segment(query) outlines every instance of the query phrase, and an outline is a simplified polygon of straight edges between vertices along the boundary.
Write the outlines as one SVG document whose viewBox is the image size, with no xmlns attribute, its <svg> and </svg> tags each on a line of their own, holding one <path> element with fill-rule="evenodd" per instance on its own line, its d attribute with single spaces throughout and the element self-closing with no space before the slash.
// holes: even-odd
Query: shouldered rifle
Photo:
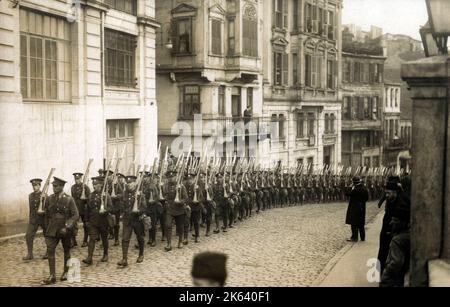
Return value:
<svg viewBox="0 0 450 307">
<path fill-rule="evenodd" d="M 139 213 L 139 204 L 141 200 L 142 194 L 142 190 L 141 192 L 143 179 L 145 175 L 145 171 L 147 170 L 148 166 L 149 165 L 145 165 L 142 173 L 140 174 L 139 174 L 136 191 L 134 203 L 132 210 L 132 213 Z"/>
<path fill-rule="evenodd" d="M 86 186 L 88 182 L 89 174 L 90 167 L 93 162 L 93 159 L 90 159 L 89 161 L 83 177 L 83 182 L 82 191 L 80 199 L 82 200 L 86 200 L 87 199 L 85 190 L 85 186 Z"/>
<path fill-rule="evenodd" d="M 42 192 L 40 197 L 40 201 L 37 213 L 39 214 L 43 214 L 45 213 L 44 208 L 47 196 L 48 190 L 50 183 L 51 178 L 56 169 L 54 168 L 53 167 L 50 171 L 46 181 L 43 187 Z"/>
</svg>

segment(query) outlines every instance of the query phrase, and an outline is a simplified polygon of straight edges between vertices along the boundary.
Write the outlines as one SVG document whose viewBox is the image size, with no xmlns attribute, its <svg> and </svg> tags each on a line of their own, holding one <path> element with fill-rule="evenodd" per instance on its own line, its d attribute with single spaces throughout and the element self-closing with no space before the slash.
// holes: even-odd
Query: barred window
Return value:
<svg viewBox="0 0 450 307">
<path fill-rule="evenodd" d="M 112 8 L 129 14 L 136 15 L 137 15 L 137 0 L 106 0 L 105 2 Z"/>
<path fill-rule="evenodd" d="M 105 82 L 107 86 L 115 86 L 134 87 L 136 86 L 135 65 L 135 61 L 136 37 L 125 33 L 107 29 L 105 29 L 105 65 L 106 67 Z"/>
<path fill-rule="evenodd" d="M 182 100 L 180 104 L 180 117 L 191 118 L 196 114 L 200 114 L 201 112 L 200 94 L 200 90 L 199 86 L 185 86 L 180 90 L 182 91 L 181 96 Z"/>
<path fill-rule="evenodd" d="M 24 99 L 60 101 L 70 101 L 71 97 L 71 43 L 70 24 L 62 18 L 37 13 L 20 9 L 20 52 L 21 92 Z"/>
<path fill-rule="evenodd" d="M 222 21 L 213 19 L 211 22 L 211 29 L 212 27 L 211 36 L 211 50 L 212 54 L 217 55 L 221 55 L 222 53 Z"/>
</svg>

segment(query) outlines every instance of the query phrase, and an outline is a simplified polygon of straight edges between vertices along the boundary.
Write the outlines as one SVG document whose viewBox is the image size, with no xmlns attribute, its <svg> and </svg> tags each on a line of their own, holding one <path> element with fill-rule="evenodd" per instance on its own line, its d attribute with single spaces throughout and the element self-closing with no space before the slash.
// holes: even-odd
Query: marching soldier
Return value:
<svg viewBox="0 0 450 307">
<path fill-rule="evenodd" d="M 120 217 L 122 212 L 123 200 L 123 194 L 126 188 L 125 177 L 123 174 L 119 173 L 117 175 L 117 182 L 114 186 L 114 193 L 111 194 L 112 205 L 110 209 L 110 214 L 114 216 L 113 236 L 114 238 L 114 246 L 119 246 L 119 239 L 120 221 Z"/>
<path fill-rule="evenodd" d="M 176 231 L 178 238 L 178 248 L 181 249 L 183 245 L 183 238 L 184 226 L 186 215 L 186 206 L 187 196 L 186 187 L 182 184 L 178 185 L 175 171 L 170 170 L 166 173 L 167 181 L 164 187 L 165 197 L 167 204 L 166 229 L 166 233 L 167 245 L 165 249 L 167 252 L 172 250 L 172 246 L 171 242 L 172 236 L 172 224 L 175 220 L 176 227 Z"/>
<path fill-rule="evenodd" d="M 74 225 L 79 218 L 79 214 L 74 199 L 63 191 L 64 187 L 67 182 L 54 176 L 53 187 L 54 194 L 48 197 L 45 209 L 47 224 L 47 228 L 45 234 L 50 274 L 48 278 L 43 281 L 43 284 L 47 285 L 56 283 L 55 251 L 58 244 L 61 240 L 63 246 L 64 254 L 64 270 L 60 280 L 65 282 L 67 279 L 68 268 L 67 263 L 70 258 L 71 235 Z"/>
<path fill-rule="evenodd" d="M 36 233 L 40 226 L 43 231 L 45 236 L 45 218 L 43 214 L 39 214 L 38 211 L 41 196 L 42 192 L 40 191 L 42 179 L 31 179 L 30 182 L 34 191 L 29 195 L 29 221 L 26 234 L 27 254 L 23 259 L 25 261 L 29 261 L 33 259 L 33 246 L 34 240 Z M 47 260 L 47 254 L 42 258 Z"/>
<path fill-rule="evenodd" d="M 225 179 L 220 172 L 216 174 L 216 181 L 214 185 L 213 184 L 214 199 L 217 205 L 215 217 L 216 228 L 214 231 L 215 234 L 221 233 L 220 232 L 219 220 L 222 219 L 223 224 L 222 228 L 223 232 L 227 232 L 228 212 L 226 209 L 224 204 L 225 200 L 226 185 L 224 182 Z"/>
<path fill-rule="evenodd" d="M 148 201 L 146 215 L 151 218 L 151 227 L 149 230 L 149 239 L 147 244 L 152 247 L 156 247 L 156 238 L 157 224 L 161 217 L 162 211 L 162 205 L 157 199 L 158 195 L 157 182 L 154 177 L 150 177 L 148 182 L 146 186 L 144 186 L 144 193 L 147 200 Z"/>
<path fill-rule="evenodd" d="M 99 236 L 101 237 L 103 248 L 103 255 L 101 262 L 108 262 L 108 250 L 109 246 L 108 237 L 108 217 L 109 213 L 112 208 L 112 201 L 109 194 L 102 195 L 102 191 L 105 179 L 101 176 L 92 178 L 94 189 L 90 196 L 87 204 L 85 220 L 88 227 L 89 232 L 88 255 L 82 262 L 89 266 L 93 264 L 93 255 L 96 242 Z"/>
<path fill-rule="evenodd" d="M 71 188 L 71 195 L 76 203 L 79 214 L 83 224 L 83 240 L 82 247 L 86 247 L 88 238 L 88 229 L 86 225 L 85 214 L 86 205 L 88 200 L 90 196 L 90 188 L 82 182 L 83 177 L 83 173 L 74 173 L 73 175 L 75 180 L 75 184 Z M 77 247 L 77 239 L 76 241 L 77 236 L 78 228 L 75 223 L 72 240 L 72 247 Z"/>
<path fill-rule="evenodd" d="M 199 182 L 196 186 L 195 183 L 193 187 L 194 191 L 194 195 L 192 201 L 190 202 L 191 212 L 191 221 L 193 225 L 194 229 L 194 231 L 195 243 L 199 243 L 199 239 L 200 223 L 201 215 L 204 209 L 203 204 L 205 201 L 205 196 L 204 191 L 205 193 L 204 185 L 202 188 L 199 186 L 203 185 Z"/>
<path fill-rule="evenodd" d="M 136 235 L 138 243 L 139 253 L 137 263 L 142 263 L 144 259 L 144 236 L 145 234 L 143 221 L 145 217 L 144 212 L 145 214 L 146 204 L 145 196 L 138 188 L 137 177 L 132 175 L 126 177 L 127 184 L 123 196 L 123 220 L 122 249 L 123 259 L 118 264 L 119 267 L 124 268 L 128 266 L 128 253 L 129 245 L 133 230 Z"/>
<path fill-rule="evenodd" d="M 184 245 L 188 245 L 188 237 L 191 225 L 192 205 L 192 204 L 194 197 L 194 192 L 195 192 L 193 180 L 193 175 L 188 173 L 185 178 L 184 185 L 186 189 L 187 195 L 185 210 L 185 218 L 183 232 L 183 243 Z"/>
<path fill-rule="evenodd" d="M 199 180 L 199 191 L 203 196 L 203 200 L 204 212 L 206 228 L 206 232 L 205 236 L 208 237 L 210 236 L 211 226 L 212 220 L 215 213 L 216 205 L 213 198 L 213 191 L 208 181 L 209 180 L 206 176 L 206 173 L 201 172 Z"/>
</svg>

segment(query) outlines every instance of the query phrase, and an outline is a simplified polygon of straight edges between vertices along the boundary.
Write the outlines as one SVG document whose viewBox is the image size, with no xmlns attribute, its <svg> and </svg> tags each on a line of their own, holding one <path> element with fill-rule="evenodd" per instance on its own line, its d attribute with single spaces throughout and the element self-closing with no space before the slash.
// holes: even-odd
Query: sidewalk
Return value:
<svg viewBox="0 0 450 307">
<path fill-rule="evenodd" d="M 371 259 L 376 259 L 377 257 L 379 244 L 379 234 L 381 229 L 384 212 L 384 210 L 375 217 L 372 223 L 366 226 L 366 242 L 350 243 L 339 253 L 330 262 L 322 273 L 325 277 L 321 280 L 318 281 L 318 286 L 323 287 L 378 287 L 378 282 L 369 282 L 367 277 L 369 270 L 373 271 L 372 267 L 374 262 L 373 261 L 369 267 L 367 263 Z"/>
</svg>

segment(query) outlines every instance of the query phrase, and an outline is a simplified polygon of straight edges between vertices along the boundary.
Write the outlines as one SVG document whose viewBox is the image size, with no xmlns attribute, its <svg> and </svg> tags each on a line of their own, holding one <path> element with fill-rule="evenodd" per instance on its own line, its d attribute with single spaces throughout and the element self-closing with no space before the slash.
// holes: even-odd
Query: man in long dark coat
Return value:
<svg viewBox="0 0 450 307">
<path fill-rule="evenodd" d="M 352 237 L 347 241 L 354 242 L 358 242 L 358 232 L 361 238 L 361 241 L 365 241 L 365 225 L 366 207 L 366 203 L 368 200 L 368 192 L 366 188 L 359 177 L 356 177 L 352 179 L 353 184 L 349 191 L 346 194 L 349 199 L 349 204 L 346 217 L 346 224 L 351 225 Z"/>
</svg>

